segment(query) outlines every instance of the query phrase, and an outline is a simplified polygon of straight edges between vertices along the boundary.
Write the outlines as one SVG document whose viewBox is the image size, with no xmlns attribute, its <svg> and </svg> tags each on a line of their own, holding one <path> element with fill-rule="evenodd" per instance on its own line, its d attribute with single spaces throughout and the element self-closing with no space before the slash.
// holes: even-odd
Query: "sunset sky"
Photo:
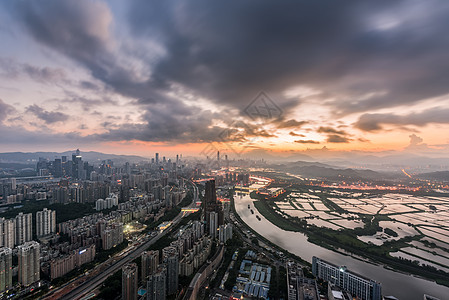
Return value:
<svg viewBox="0 0 449 300">
<path fill-rule="evenodd" d="M 0 151 L 61 151 L 78 148 L 111 153 L 150 155 L 155 152 L 198 154 L 210 143 L 224 152 L 260 149 L 286 153 L 323 151 L 356 151 L 384 153 L 391 151 L 406 151 L 437 156 L 447 155 L 449 148 L 449 1 L 420 0 L 332 1 L 266 1 L 262 0 L 200 1 L 152 1 L 48 0 L 30 1 L 2 1 L 0 7 Z M 278 110 L 270 117 L 254 117 L 247 111 L 257 105 L 261 91 L 265 93 Z"/>
</svg>

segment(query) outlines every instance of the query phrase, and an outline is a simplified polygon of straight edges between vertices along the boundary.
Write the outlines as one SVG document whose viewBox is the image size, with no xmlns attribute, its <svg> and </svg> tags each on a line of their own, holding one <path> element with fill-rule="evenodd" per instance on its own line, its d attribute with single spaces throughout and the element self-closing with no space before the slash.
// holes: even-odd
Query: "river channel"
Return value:
<svg viewBox="0 0 449 300">
<path fill-rule="evenodd" d="M 235 196 L 235 207 L 237 212 L 244 222 L 258 233 L 277 245 L 283 248 L 307 261 L 312 262 L 312 256 L 316 256 L 339 266 L 346 266 L 349 270 L 382 283 L 382 292 L 384 296 L 388 295 L 392 295 L 401 300 L 422 300 L 425 293 L 444 300 L 449 300 L 449 288 L 439 285 L 434 282 L 386 269 L 384 267 L 364 262 L 349 256 L 344 255 L 321 247 L 307 241 L 307 237 L 301 233 L 282 230 L 273 224 L 257 211 L 253 204 L 253 201 L 248 194 L 244 196 Z M 248 207 L 249 204 L 254 211 L 253 215 Z M 260 216 L 261 220 L 257 220 L 256 215 Z"/>
</svg>

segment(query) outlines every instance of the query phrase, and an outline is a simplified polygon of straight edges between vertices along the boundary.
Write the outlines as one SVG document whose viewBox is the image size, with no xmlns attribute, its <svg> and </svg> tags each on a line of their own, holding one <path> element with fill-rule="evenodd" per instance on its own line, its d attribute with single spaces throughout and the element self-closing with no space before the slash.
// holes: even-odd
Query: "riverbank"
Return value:
<svg viewBox="0 0 449 300">
<path fill-rule="evenodd" d="M 305 234 L 301 232 L 286 231 L 276 226 L 270 221 L 254 207 L 254 199 L 251 199 L 249 195 L 235 195 L 233 205 L 238 216 L 239 220 L 243 221 L 242 226 L 248 226 L 258 237 L 261 236 L 272 243 L 268 245 L 278 245 L 274 249 L 283 249 L 307 262 L 311 262 L 313 255 L 342 266 L 346 266 L 350 270 L 357 273 L 362 274 L 366 277 L 382 283 L 383 295 L 392 295 L 400 299 L 415 300 L 422 300 L 424 294 L 430 294 L 445 300 L 449 294 L 449 288 L 439 285 L 434 282 L 393 270 L 387 269 L 377 264 L 372 264 L 351 255 L 336 252 L 310 242 Z M 255 214 L 251 214 L 248 205 L 255 210 Z M 261 217 L 260 222 L 256 217 L 257 213 Z"/>
</svg>

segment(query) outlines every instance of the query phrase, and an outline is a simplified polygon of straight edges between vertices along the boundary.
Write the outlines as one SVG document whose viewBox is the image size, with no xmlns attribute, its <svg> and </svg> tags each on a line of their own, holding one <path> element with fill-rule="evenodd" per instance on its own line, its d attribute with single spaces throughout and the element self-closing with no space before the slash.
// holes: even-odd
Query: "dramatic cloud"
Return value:
<svg viewBox="0 0 449 300">
<path fill-rule="evenodd" d="M 134 0 L 129 16 L 134 32 L 138 35 L 159 38 L 169 53 L 157 63 L 155 74 L 161 82 L 177 81 L 217 101 L 238 104 L 246 103 L 256 91 L 263 89 L 277 96 L 291 87 L 300 84 L 320 88 L 326 86 L 323 96 L 334 96 L 336 100 L 329 103 L 342 113 L 394 106 L 403 103 L 408 103 L 449 92 L 449 62 L 447 49 L 449 42 L 445 24 L 449 7 L 448 3 L 440 2 L 436 5 L 426 5 L 422 2 L 396 1 L 347 1 L 343 3 L 334 1 L 290 2 L 281 4 L 270 1 L 229 1 L 218 3 L 201 0 L 174 4 L 169 2 L 153 2 Z M 395 21 L 394 26 L 388 21 L 392 17 Z M 267 18 L 266 15 L 283 16 Z M 394 64 L 394 71 L 389 69 Z"/>
<path fill-rule="evenodd" d="M 391 113 L 379 114 L 363 114 L 355 124 L 355 127 L 364 131 L 375 131 L 383 129 L 382 125 L 397 125 L 402 126 L 407 125 L 424 126 L 433 123 L 449 124 L 449 108 L 439 107 L 428 109 L 417 113 L 413 113 L 405 115 L 399 115 Z"/>
<path fill-rule="evenodd" d="M 27 75 L 32 79 L 38 82 L 45 83 L 54 83 L 64 79 L 65 77 L 65 71 L 59 68 L 39 67 L 24 63 L 20 63 L 14 60 L 10 59 L 0 58 L 0 69 L 1 71 L 0 76 L 10 79 L 14 79 L 22 75 Z"/>
<path fill-rule="evenodd" d="M 319 141 L 309 140 L 295 140 L 295 143 L 306 144 L 317 144 L 321 143 Z"/>
<path fill-rule="evenodd" d="M 0 126 L 3 121 L 4 120 L 8 117 L 10 113 L 14 111 L 14 109 L 12 106 L 5 103 L 4 103 L 2 99 L 0 99 Z"/>
<path fill-rule="evenodd" d="M 52 112 L 44 110 L 44 109 L 37 105 L 33 105 L 28 107 L 27 107 L 26 111 L 33 114 L 37 117 L 42 120 L 47 124 L 51 124 L 53 123 L 66 121 L 69 117 L 68 115 L 60 112 Z"/>
<path fill-rule="evenodd" d="M 298 134 L 292 131 L 288 133 L 290 134 L 289 135 L 297 137 L 305 137 L 305 135 L 303 134 Z"/>
<path fill-rule="evenodd" d="M 285 120 L 281 121 L 277 124 L 277 128 L 281 129 L 286 128 L 298 128 L 309 122 L 305 121 L 299 121 L 292 119 L 288 119 L 290 120 Z"/>
<path fill-rule="evenodd" d="M 333 135 L 329 135 L 327 139 L 327 142 L 332 143 L 348 143 L 352 140 L 348 138 L 343 136 L 337 135 L 331 134 Z"/>
<path fill-rule="evenodd" d="M 354 128 L 381 134 L 386 125 L 401 127 L 424 126 L 431 124 L 448 124 L 449 106 L 442 97 L 449 94 L 449 37 L 446 24 L 449 13 L 449 1 L 364 1 L 288 1 L 280 4 L 270 0 L 213 2 L 204 0 L 178 2 L 133 0 L 123 3 L 94 0 L 22 0 L 1 3 L 0 15 L 10 18 L 10 33 L 0 32 L 0 38 L 9 37 L 0 58 L 0 76 L 11 79 L 27 78 L 27 82 L 46 83 L 45 90 L 39 85 L 21 86 L 17 84 L 13 87 L 0 85 L 0 89 L 10 94 L 2 96 L 8 104 L 0 102 L 0 121 L 5 120 L 11 104 L 36 116 L 47 124 L 79 120 L 79 124 L 66 125 L 90 135 L 79 138 L 107 141 L 143 141 L 177 143 L 220 141 L 223 131 L 230 130 L 229 140 L 250 142 L 255 138 L 280 139 L 276 129 L 286 129 L 290 136 L 301 136 L 300 144 L 317 142 L 297 133 L 307 123 L 307 131 L 321 134 L 326 141 L 339 148 L 350 141 L 363 144 L 367 141 L 355 134 Z M 270 123 L 271 128 L 253 128 L 243 110 L 261 90 L 266 91 L 283 112 L 282 117 Z M 436 108 L 398 111 L 398 107 L 418 107 Z M 62 108 L 77 107 L 74 111 L 54 110 L 54 102 Z M 228 127 L 234 119 L 243 123 Z M 16 99 L 10 100 L 13 91 L 17 91 Z M 42 57 L 48 60 L 48 64 L 40 63 Z"/>
<path fill-rule="evenodd" d="M 344 135 L 348 134 L 346 132 L 342 130 L 338 130 L 331 127 L 319 127 L 319 130 L 318 128 L 317 132 L 322 133 L 328 133 L 340 135 Z"/>
</svg>

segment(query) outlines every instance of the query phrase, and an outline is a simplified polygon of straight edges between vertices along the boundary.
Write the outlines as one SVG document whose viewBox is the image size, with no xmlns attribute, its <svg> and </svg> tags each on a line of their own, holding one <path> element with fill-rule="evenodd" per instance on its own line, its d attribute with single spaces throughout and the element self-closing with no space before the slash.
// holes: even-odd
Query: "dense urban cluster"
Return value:
<svg viewBox="0 0 449 300">
<path fill-rule="evenodd" d="M 0 217 L 0 292 L 9 291 L 10 295 L 19 295 L 52 280 L 62 277 L 85 264 L 95 261 L 97 253 L 115 248 L 126 241 L 127 224 L 136 220 L 143 226 L 159 220 L 169 210 L 179 204 L 187 192 L 184 179 L 176 175 L 181 169 L 176 162 L 163 158 L 160 162 L 157 155 L 154 161 L 138 168 L 127 163 L 120 167 L 114 167 L 112 161 L 105 161 L 95 166 L 83 161 L 80 151 L 78 149 L 69 161 L 66 156 L 52 161 L 42 158 L 37 162 L 36 177 L 30 177 L 1 179 L 0 184 L 1 207 L 0 213 L 8 213 L 11 209 L 18 210 L 31 204 L 40 206 L 75 203 L 90 205 L 89 212 L 82 217 L 74 218 L 69 215 L 77 215 L 76 211 L 69 213 L 66 221 L 57 223 L 57 212 L 46 207 L 34 213 L 19 213 L 13 218 Z M 193 246 L 195 259 L 204 262 L 204 255 L 198 255 L 210 248 L 210 241 L 202 237 L 198 243 L 197 239 L 185 248 L 188 253 Z M 180 239 L 179 243 L 190 241 L 187 230 Z"/>
</svg>

